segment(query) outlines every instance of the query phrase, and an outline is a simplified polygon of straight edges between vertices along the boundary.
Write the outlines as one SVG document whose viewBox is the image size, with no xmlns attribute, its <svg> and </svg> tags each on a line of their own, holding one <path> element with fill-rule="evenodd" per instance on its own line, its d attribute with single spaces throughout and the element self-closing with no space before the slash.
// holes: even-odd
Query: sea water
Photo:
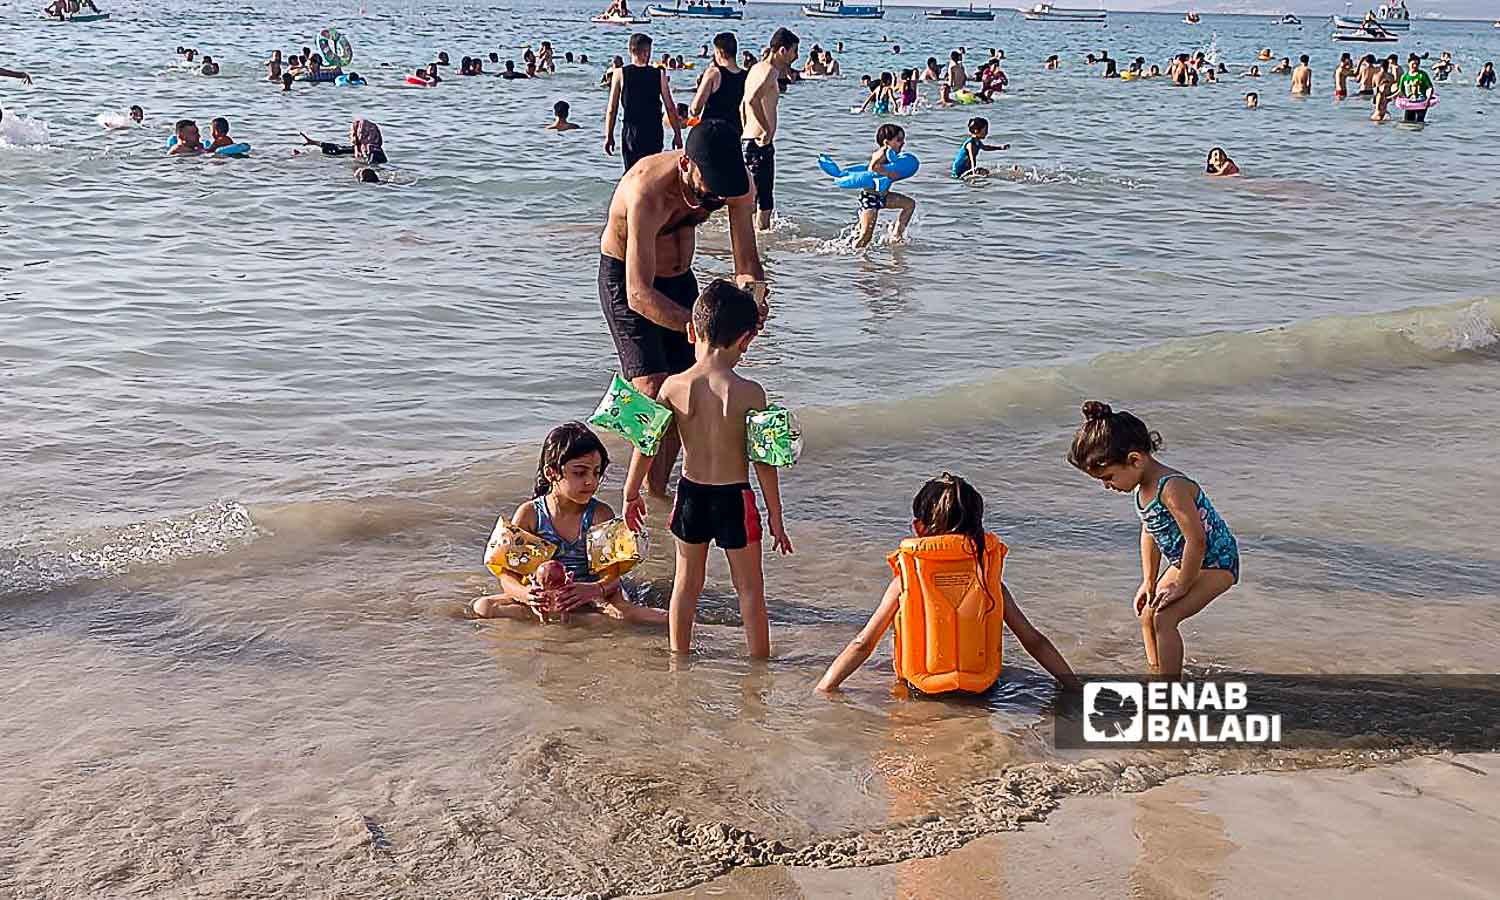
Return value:
<svg viewBox="0 0 1500 900">
<path fill-rule="evenodd" d="M 1132 760 L 1050 750 L 1053 684 L 1012 642 L 1001 689 L 975 704 L 893 699 L 888 643 L 834 701 L 811 688 L 879 599 L 917 487 L 942 470 L 964 474 L 985 494 L 989 525 L 1011 544 L 1005 577 L 1029 615 L 1081 672 L 1139 672 L 1143 653 L 1128 603 L 1140 578 L 1134 512 L 1063 461 L 1084 398 L 1135 411 L 1167 438 L 1163 458 L 1201 481 L 1241 540 L 1244 582 L 1184 627 L 1191 672 L 1482 672 L 1495 666 L 1487 636 L 1500 627 L 1500 491 L 1489 476 L 1500 418 L 1497 97 L 1471 87 L 1480 62 L 1500 55 L 1500 32 L 1475 24 L 1421 22 L 1388 53 L 1452 50 L 1464 68 L 1424 127 L 1369 123 L 1366 102 L 1332 100 L 1333 45 L 1322 22 L 1287 30 L 1262 17 L 1111 16 L 1109 26 L 927 23 L 896 7 L 882 23 L 802 20 L 793 7 L 752 4 L 733 29 L 755 50 L 779 24 L 839 53 L 845 78 L 795 85 L 780 103 L 776 229 L 761 239 L 775 314 L 744 368 L 802 416 L 809 450 L 782 483 L 796 556 L 766 560 L 775 659 L 748 663 L 723 566 L 712 569 L 694 658 L 674 661 L 659 634 L 462 620 L 463 602 L 493 588 L 479 558 L 492 521 L 528 498 L 540 439 L 553 424 L 589 414 L 616 364 L 595 291 L 598 238 L 620 163 L 602 154 L 600 69 L 624 49 L 627 31 L 589 26 L 583 4 L 394 3 L 120 3 L 105 24 L 50 26 L 20 2 L 0 5 L 0 64 L 32 72 L 36 86 L 0 81 L 0 696 L 0 888 L 38 896 L 205 890 L 249 896 L 327 891 L 423 896 L 634 891 L 681 886 L 754 860 L 873 863 L 933 852 L 1046 811 L 1056 795 L 1131 785 L 1180 770 L 1269 766 L 1258 759 L 1157 755 Z M 1003 48 L 1012 88 L 993 104 L 899 117 L 924 169 L 900 188 L 919 202 L 909 243 L 854 252 L 845 239 L 858 205 L 817 171 L 816 155 L 862 162 L 879 121 L 852 113 L 860 74 L 921 65 L 964 44 L 972 61 Z M 1262 48 L 1315 61 L 1314 97 L 1291 99 L 1285 77 L 1238 78 L 1192 90 L 1100 79 L 1081 57 L 1105 48 L 1120 62 L 1212 47 L 1235 74 Z M 402 73 L 447 53 L 512 58 L 543 40 L 591 58 L 534 81 L 453 77 L 434 90 L 403 87 Z M 260 64 L 274 47 L 294 53 L 330 24 L 350 36 L 366 89 L 269 85 Z M 297 154 L 299 132 L 340 141 L 356 115 L 381 123 L 395 184 L 357 187 L 349 161 Z M 222 116 L 255 151 L 248 160 L 166 159 L 171 121 Z M 989 167 L 1022 169 L 971 185 L 949 180 L 946 169 L 975 113 L 991 120 Z M 716 23 L 652 24 L 657 49 L 694 60 Z M 731 272 L 727 226 L 718 218 L 700 230 L 699 280 Z M 635 585 L 648 603 L 664 603 L 671 561 L 659 548 Z M 1201 172 L 1209 147 L 1225 147 L 1246 177 L 1209 181 Z M 206 79 L 173 59 L 179 44 L 215 56 L 223 74 Z M 579 132 L 542 131 L 555 100 L 569 100 Z M 107 132 L 97 121 L 143 105 L 145 127 Z M 604 499 L 616 503 L 626 457 L 615 443 Z M 696 71 L 671 77 L 685 103 Z"/>
</svg>

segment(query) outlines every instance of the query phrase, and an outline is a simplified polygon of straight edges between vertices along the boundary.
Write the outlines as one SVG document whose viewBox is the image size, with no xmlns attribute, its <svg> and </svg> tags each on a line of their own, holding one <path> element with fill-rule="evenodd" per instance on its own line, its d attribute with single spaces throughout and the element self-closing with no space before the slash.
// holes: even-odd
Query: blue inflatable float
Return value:
<svg viewBox="0 0 1500 900">
<path fill-rule="evenodd" d="M 356 74 L 339 74 L 335 80 L 335 86 L 353 87 L 366 86 L 366 81 Z"/>
<path fill-rule="evenodd" d="M 903 180 L 911 177 L 919 170 L 920 161 L 915 155 L 908 153 L 896 153 L 888 149 L 886 167 L 896 179 L 877 174 L 864 165 L 847 167 L 841 167 L 828 155 L 819 155 L 818 164 L 823 171 L 834 178 L 834 185 L 839 188 L 877 191 L 882 193 L 889 190 L 894 180 Z"/>
</svg>

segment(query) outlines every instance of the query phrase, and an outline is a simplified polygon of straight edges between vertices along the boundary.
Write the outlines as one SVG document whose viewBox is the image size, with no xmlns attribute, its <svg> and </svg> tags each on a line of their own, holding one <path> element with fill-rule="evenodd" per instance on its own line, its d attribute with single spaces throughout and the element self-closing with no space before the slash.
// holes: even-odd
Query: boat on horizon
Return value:
<svg viewBox="0 0 1500 900">
<path fill-rule="evenodd" d="M 590 23 L 625 27 L 650 24 L 651 19 L 646 17 L 598 15 L 590 18 Z"/>
<path fill-rule="evenodd" d="M 855 5 L 848 5 L 839 0 L 823 0 L 819 6 L 805 5 L 801 7 L 804 16 L 817 18 L 883 19 L 885 14 L 883 6 Z"/>
<path fill-rule="evenodd" d="M 648 17 L 722 20 L 742 20 L 745 14 L 738 7 L 728 5 L 722 1 L 717 6 L 707 2 L 689 2 L 685 5 L 680 2 L 672 6 L 653 3 L 645 7 L 645 12 Z"/>
<path fill-rule="evenodd" d="M 934 10 L 928 10 L 925 15 L 926 20 L 995 21 L 995 14 L 992 8 L 976 10 L 971 3 L 967 10 L 958 8 L 946 8 Z"/>
<path fill-rule="evenodd" d="M 1046 2 L 1040 2 L 1028 9 L 1019 10 L 1027 21 L 1046 21 L 1084 23 L 1099 23 L 1107 21 L 1108 14 L 1106 10 L 1058 7 Z"/>
<path fill-rule="evenodd" d="M 1291 14 L 1286 14 L 1272 24 L 1283 26 L 1293 26 L 1300 27 L 1304 24 L 1301 19 L 1295 15 Z"/>
<path fill-rule="evenodd" d="M 1196 25 L 1201 23 L 1201 16 L 1198 12 L 1188 11 L 1185 15 L 1183 20 L 1185 24 Z"/>
</svg>

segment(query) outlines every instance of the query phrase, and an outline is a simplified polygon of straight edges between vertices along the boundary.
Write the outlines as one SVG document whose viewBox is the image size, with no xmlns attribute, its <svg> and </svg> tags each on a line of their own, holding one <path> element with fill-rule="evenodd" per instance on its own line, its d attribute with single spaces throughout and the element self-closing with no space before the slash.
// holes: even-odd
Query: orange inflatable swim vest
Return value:
<svg viewBox="0 0 1500 900">
<path fill-rule="evenodd" d="M 973 556 L 968 538 L 958 535 L 906 539 L 888 559 L 902 586 L 894 634 L 896 674 L 922 693 L 985 692 L 998 680 L 1001 671 L 1004 606 L 1002 585 L 1003 563 L 1008 548 L 994 534 L 986 534 L 982 574 Z"/>
</svg>

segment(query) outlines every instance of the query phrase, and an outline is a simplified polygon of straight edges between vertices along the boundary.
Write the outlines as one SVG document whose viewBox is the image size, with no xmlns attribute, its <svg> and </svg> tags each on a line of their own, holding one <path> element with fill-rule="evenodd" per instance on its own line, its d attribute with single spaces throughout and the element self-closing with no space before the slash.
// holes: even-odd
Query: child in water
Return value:
<svg viewBox="0 0 1500 900">
<path fill-rule="evenodd" d="M 545 127 L 546 130 L 552 130 L 560 132 L 579 129 L 579 126 L 569 121 L 570 105 L 565 101 L 558 100 L 553 107 L 554 121 Z"/>
<path fill-rule="evenodd" d="M 1236 176 L 1241 174 L 1238 167 L 1222 148 L 1216 147 L 1210 150 L 1206 162 L 1206 174 L 1217 177 L 1230 176 Z M 1247 96 L 1247 105 L 1253 106 Z"/>
<path fill-rule="evenodd" d="M 1141 625 L 1148 664 L 1153 672 L 1175 679 L 1181 676 L 1185 648 L 1177 626 L 1235 585 L 1240 577 L 1240 558 L 1236 540 L 1200 485 L 1153 457 L 1161 445 L 1161 437 L 1130 412 L 1115 412 L 1106 403 L 1091 401 L 1083 405 L 1084 422 L 1075 435 L 1068 457 L 1070 464 L 1103 483 L 1110 490 L 1133 493 L 1141 526 L 1140 542 L 1143 578 L 1132 603 Z M 1164 573 L 1160 571 L 1163 558 L 1170 564 Z"/>
<path fill-rule="evenodd" d="M 984 504 L 982 496 L 961 477 L 945 474 L 927 482 L 913 499 L 912 531 L 919 539 L 961 534 L 966 540 L 982 583 L 986 545 L 999 541 L 984 528 Z M 857 637 L 853 639 L 829 667 L 817 686 L 818 691 L 833 692 L 869 658 L 896 617 L 908 591 L 899 573 L 889 583 L 879 605 Z M 1068 664 L 1049 639 L 1031 624 L 1007 586 L 1002 582 L 1003 622 L 1030 655 L 1068 690 L 1079 690 L 1080 683 Z"/>
<path fill-rule="evenodd" d="M 688 339 L 693 345 L 695 361 L 690 368 L 665 380 L 656 399 L 674 414 L 683 449 L 683 464 L 670 524 L 676 547 L 676 566 L 670 605 L 670 649 L 677 654 L 690 652 L 695 613 L 704 584 L 710 545 L 716 542 L 727 558 L 738 599 L 750 657 L 767 658 L 770 654 L 769 628 L 765 599 L 760 518 L 749 480 L 750 463 L 746 450 L 747 414 L 769 406 L 765 388 L 735 372 L 758 330 L 764 309 L 751 294 L 722 279 L 711 282 L 696 299 L 688 326 Z M 775 549 L 786 555 L 794 551 L 784 526 L 777 468 L 758 462 L 753 464 L 767 509 L 767 526 Z M 624 490 L 626 522 L 639 532 L 647 512 L 641 491 L 653 459 L 635 450 Z"/>
<path fill-rule="evenodd" d="M 211 142 L 207 149 L 212 152 L 237 143 L 229 134 L 229 124 L 227 118 L 217 117 L 211 120 Z"/>
<path fill-rule="evenodd" d="M 477 598 L 470 607 L 478 618 L 546 619 L 547 614 L 599 614 L 634 624 L 664 625 L 666 617 L 662 611 L 633 605 L 626 597 L 617 576 L 591 573 L 586 539 L 590 529 L 615 517 L 612 509 L 595 496 L 608 467 L 608 452 L 597 436 L 582 423 L 572 422 L 556 427 L 546 436 L 539 458 L 534 498 L 517 509 L 509 522 L 515 527 L 550 542 L 558 548 L 554 559 L 561 563 L 570 578 L 564 586 L 546 589 L 526 583 L 509 572 L 501 576 L 502 593 Z"/>
<path fill-rule="evenodd" d="M 859 234 L 854 245 L 856 249 L 866 247 L 871 242 L 879 213 L 883 209 L 892 208 L 900 211 L 898 219 L 891 236 L 893 242 L 904 242 L 906 229 L 917 207 L 915 200 L 903 194 L 889 190 L 881 191 L 872 189 L 861 191 L 860 198 Z M 905 142 L 905 130 L 900 126 L 888 123 L 880 126 L 876 133 L 877 149 L 871 157 L 869 170 L 896 182 L 897 178 L 886 166 L 892 154 L 902 153 Z"/>
<path fill-rule="evenodd" d="M 1008 144 L 989 145 L 984 142 L 989 132 L 989 121 L 983 117 L 974 117 L 969 120 L 968 125 L 969 138 L 965 140 L 953 164 L 951 172 L 952 177 L 959 178 L 970 176 L 987 176 L 990 170 L 978 166 L 979 153 L 983 150 L 994 151 L 1003 151 L 1009 148 Z"/>
</svg>

